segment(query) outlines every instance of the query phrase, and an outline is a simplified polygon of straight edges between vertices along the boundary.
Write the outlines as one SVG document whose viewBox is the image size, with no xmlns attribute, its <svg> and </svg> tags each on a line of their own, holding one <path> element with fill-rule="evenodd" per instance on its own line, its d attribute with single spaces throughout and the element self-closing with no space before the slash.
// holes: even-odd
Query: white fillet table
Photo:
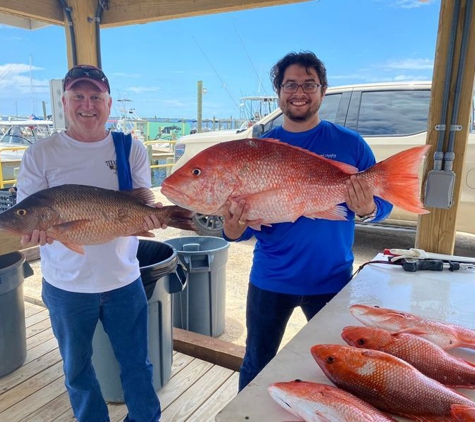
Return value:
<svg viewBox="0 0 475 422">
<path fill-rule="evenodd" d="M 475 270 L 471 269 L 452 272 L 446 269 L 440 272 L 430 271 L 406 272 L 401 267 L 384 264 L 369 264 L 362 269 L 339 294 L 299 331 L 253 381 L 228 404 L 215 418 L 215 422 L 286 422 L 298 419 L 286 411 L 271 398 L 266 389 L 272 383 L 297 379 L 332 384 L 324 374 L 311 355 L 310 349 L 314 344 L 346 344 L 341 337 L 342 328 L 348 325 L 363 325 L 349 313 L 349 307 L 354 304 L 378 305 L 384 307 L 413 313 L 431 319 L 458 324 L 475 330 Z M 452 353 L 467 360 L 475 362 L 475 350 L 463 349 L 455 349 Z M 458 391 L 475 401 L 475 390 L 458 389 Z M 378 254 L 373 260 L 385 259 L 382 254 Z M 406 421 L 406 418 L 396 417 L 399 421 Z"/>
</svg>

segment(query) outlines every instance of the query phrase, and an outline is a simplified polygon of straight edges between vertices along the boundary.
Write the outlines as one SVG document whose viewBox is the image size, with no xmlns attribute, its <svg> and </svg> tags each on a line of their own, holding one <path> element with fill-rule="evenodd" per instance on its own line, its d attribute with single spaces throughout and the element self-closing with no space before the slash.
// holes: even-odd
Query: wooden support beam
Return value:
<svg viewBox="0 0 475 422">
<path fill-rule="evenodd" d="M 464 23 L 467 12 L 467 3 L 474 0 L 461 0 L 452 63 L 447 65 L 452 24 L 452 19 L 455 12 L 455 2 L 451 0 L 442 0 L 439 21 L 439 25 L 431 95 L 431 104 L 429 113 L 427 139 L 426 143 L 432 146 L 424 171 L 424 180 L 426 180 L 428 172 L 434 168 L 433 154 L 436 150 L 439 131 L 434 128 L 441 123 L 443 110 L 442 109 L 447 72 L 451 72 L 449 83 L 450 88 L 446 118 L 446 125 L 448 129 L 453 125 L 460 125 L 463 130 L 455 132 L 455 137 L 453 170 L 456 174 L 454 192 L 454 205 L 448 209 L 429 208 L 431 214 L 420 216 L 416 238 L 416 247 L 429 252 L 453 254 L 455 243 L 455 230 L 461 183 L 467 183 L 462 178 L 464 164 L 470 126 L 470 116 L 475 74 L 475 18 L 475 11 L 472 5 L 469 30 L 465 32 Z M 452 122 L 452 113 L 455 100 L 457 78 L 459 74 L 459 63 L 461 59 L 464 68 L 462 81 L 459 93 L 459 109 L 457 121 Z M 467 43 L 467 57 L 460 57 L 463 38 Z M 444 152 L 447 148 L 450 130 L 445 130 L 444 138 Z"/>
<path fill-rule="evenodd" d="M 97 4 L 97 0 L 67 0 L 67 4 L 71 10 L 72 27 L 70 24 L 66 12 L 64 15 L 64 23 L 67 40 L 68 60 L 69 68 L 76 64 L 89 64 L 98 66 L 100 62 L 97 45 L 99 37 L 94 18 L 96 13 Z M 76 56 L 76 63 L 74 63 L 74 56 Z"/>
<path fill-rule="evenodd" d="M 245 348 L 241 346 L 215 338 L 177 328 L 173 328 L 173 349 L 178 352 L 195 357 L 200 359 L 235 371 L 239 371 L 244 356 Z"/>
</svg>

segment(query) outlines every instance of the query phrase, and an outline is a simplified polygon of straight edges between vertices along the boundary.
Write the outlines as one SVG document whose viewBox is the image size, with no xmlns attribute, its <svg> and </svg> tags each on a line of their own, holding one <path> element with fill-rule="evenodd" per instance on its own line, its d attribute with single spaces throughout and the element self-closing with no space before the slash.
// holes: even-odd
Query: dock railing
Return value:
<svg viewBox="0 0 475 422">
<path fill-rule="evenodd" d="M 147 141 L 144 142 L 144 145 L 146 145 L 148 152 L 150 164 L 150 168 L 153 169 L 165 168 L 168 176 L 170 172 L 171 168 L 175 163 L 177 158 L 176 155 L 175 146 L 177 142 L 176 138 L 173 133 L 171 140 L 166 139 L 162 139 Z M 160 163 L 161 160 L 165 160 L 165 163 Z"/>
<path fill-rule="evenodd" d="M 176 139 L 167 140 L 165 139 L 161 139 L 157 140 L 147 141 L 143 143 L 147 147 L 150 165 L 151 170 L 156 169 L 165 168 L 168 175 L 177 158 L 176 155 L 175 146 L 177 142 Z M 29 148 L 25 146 L 20 147 L 10 147 L 0 148 L 0 190 L 6 187 L 10 187 L 16 184 L 16 175 L 20 166 L 21 159 L 15 160 L 4 160 L 2 156 L 2 152 L 7 151 L 23 150 Z M 7 169 L 13 169 L 9 173 L 14 174 L 13 178 L 5 177 Z M 160 161 L 165 161 L 165 163 L 160 163 Z"/>
<path fill-rule="evenodd" d="M 6 160 L 2 157 L 2 153 L 6 151 L 15 151 L 24 150 L 28 148 L 27 146 L 18 146 L 16 147 L 6 147 L 0 148 L 0 188 L 2 189 L 6 187 L 5 185 L 12 186 L 16 183 L 16 174 L 21 162 L 21 157 L 17 160 Z M 12 178 L 6 178 L 7 174 L 6 173 L 7 170 L 11 170 L 11 174 L 15 176 Z"/>
</svg>

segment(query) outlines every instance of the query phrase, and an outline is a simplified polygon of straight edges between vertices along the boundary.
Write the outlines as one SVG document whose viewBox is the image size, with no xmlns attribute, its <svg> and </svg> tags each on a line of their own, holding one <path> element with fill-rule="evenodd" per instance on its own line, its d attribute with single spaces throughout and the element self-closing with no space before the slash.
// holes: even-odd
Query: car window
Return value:
<svg viewBox="0 0 475 422">
<path fill-rule="evenodd" d="M 253 126 L 252 136 L 256 138 L 260 137 L 262 134 L 267 132 L 274 128 L 283 124 L 283 115 L 281 112 L 276 118 L 268 122 L 264 125 L 262 124 L 257 124 Z"/>
<path fill-rule="evenodd" d="M 319 110 L 319 117 L 324 120 L 331 121 L 329 122 L 335 123 L 336 121 L 338 109 L 340 102 L 341 94 L 327 94 L 324 98 Z"/>
<path fill-rule="evenodd" d="M 399 91 L 362 92 L 359 110 L 356 130 L 363 136 L 396 136 L 416 134 L 427 130 L 427 126 L 430 98 L 430 90 L 415 90 Z"/>
</svg>

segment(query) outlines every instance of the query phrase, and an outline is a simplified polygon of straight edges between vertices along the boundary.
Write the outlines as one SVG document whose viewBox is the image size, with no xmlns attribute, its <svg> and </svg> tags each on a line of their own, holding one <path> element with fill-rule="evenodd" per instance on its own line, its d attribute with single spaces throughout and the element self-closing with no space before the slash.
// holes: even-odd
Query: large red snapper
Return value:
<svg viewBox="0 0 475 422">
<path fill-rule="evenodd" d="M 463 347 L 475 349 L 475 330 L 452 324 L 431 320 L 406 312 L 374 306 L 359 304 L 350 305 L 350 311 L 353 316 L 364 325 L 383 329 L 394 332 L 406 332 L 421 336 L 438 345 L 446 350 L 458 347 Z"/>
<path fill-rule="evenodd" d="M 262 220 L 262 224 L 294 221 L 301 216 L 338 220 L 346 220 L 346 207 L 339 205 L 345 201 L 346 183 L 352 174 L 357 174 L 369 183 L 375 194 L 404 209 L 419 214 L 427 213 L 420 201 L 418 171 L 422 159 L 430 147 L 426 145 L 403 151 L 381 162 L 362 172 L 347 164 L 328 159 L 303 149 L 272 139 L 245 139 L 220 143 L 202 151 L 164 180 L 161 191 L 171 202 L 202 214 L 221 215 L 223 206 L 228 198 L 232 199 L 231 213 L 240 199 L 244 199 L 250 206 L 247 220 Z"/>
<path fill-rule="evenodd" d="M 285 409 L 291 413 L 307 422 L 396 422 L 394 418 L 384 414 L 379 410 L 353 395 L 343 390 L 330 385 L 318 383 L 296 380 L 288 382 L 278 382 L 273 384 L 268 387 L 268 391 L 272 398 Z"/>
<path fill-rule="evenodd" d="M 353 326 L 348 326 L 343 329 L 341 337 L 351 346 L 382 351 L 398 357 L 409 363 L 424 374 L 450 387 L 467 388 L 475 388 L 475 365 L 464 360 L 451 355 L 439 346 L 424 338 L 413 334 L 402 332 L 392 333 L 386 330 L 371 327 Z"/>
<path fill-rule="evenodd" d="M 154 233 L 143 230 L 144 218 L 153 214 L 157 216 L 161 222 L 173 227 L 181 228 L 187 230 L 193 230 L 192 212 L 176 206 L 169 206 L 156 208 L 145 204 L 154 204 L 154 196 L 151 190 L 144 188 L 140 188 L 129 191 L 116 191 L 89 186 L 79 185 L 63 185 L 36 192 L 7 210 L 0 214 L 0 229 L 20 235 L 29 235 L 36 229 L 43 231 L 49 236 L 62 243 L 71 250 L 83 254 L 84 250 L 82 245 L 102 244 L 122 236 L 135 236 L 154 237 Z"/>
<path fill-rule="evenodd" d="M 451 404 L 462 404 L 474 409 L 475 402 L 423 374 L 403 360 L 384 352 L 334 344 L 314 345 L 311 349 L 312 355 L 325 374 L 333 383 L 378 408 L 384 411 L 398 414 L 416 420 L 422 420 L 436 416 L 444 416 L 451 417 Z"/>
</svg>

